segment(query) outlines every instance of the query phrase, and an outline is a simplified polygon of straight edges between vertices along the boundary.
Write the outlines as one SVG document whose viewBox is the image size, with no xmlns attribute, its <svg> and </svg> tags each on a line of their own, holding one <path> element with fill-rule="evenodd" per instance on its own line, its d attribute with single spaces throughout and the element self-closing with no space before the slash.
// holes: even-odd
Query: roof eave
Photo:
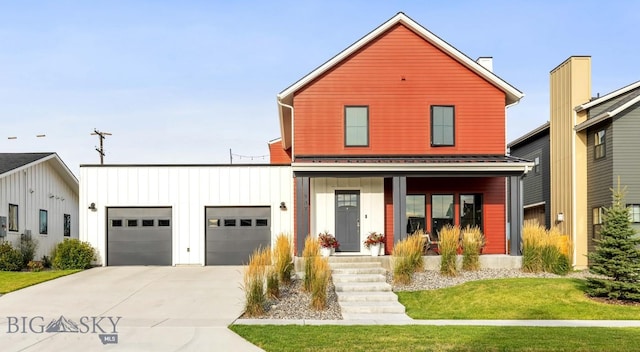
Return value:
<svg viewBox="0 0 640 352">
<path fill-rule="evenodd" d="M 578 112 L 585 110 L 605 102 L 621 95 L 639 87 L 640 87 L 640 80 L 610 93 L 586 103 L 579 105 L 573 109 Z"/>
</svg>

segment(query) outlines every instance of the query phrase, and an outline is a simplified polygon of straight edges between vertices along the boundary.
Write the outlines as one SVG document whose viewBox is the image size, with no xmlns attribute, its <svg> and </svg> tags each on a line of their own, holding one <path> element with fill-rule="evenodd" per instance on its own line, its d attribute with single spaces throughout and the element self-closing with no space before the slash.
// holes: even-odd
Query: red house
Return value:
<svg viewBox="0 0 640 352">
<path fill-rule="evenodd" d="M 338 238 L 341 252 L 367 253 L 362 242 L 370 231 L 386 233 L 386 253 L 390 253 L 394 243 L 417 229 L 425 229 L 436 240 L 440 228 L 446 224 L 479 225 L 487 239 L 484 254 L 518 254 L 522 218 L 519 194 L 521 179 L 533 163 L 506 155 L 506 107 L 518 103 L 524 94 L 491 72 L 491 58 L 473 60 L 402 13 L 398 14 L 277 95 L 282 137 L 270 143 L 271 164 L 291 164 L 295 181 L 295 243 L 300 254 L 306 235 L 329 231 Z M 510 202 L 507 198 L 507 185 L 514 191 Z M 511 251 L 508 247 L 508 233 L 511 239 Z"/>
</svg>

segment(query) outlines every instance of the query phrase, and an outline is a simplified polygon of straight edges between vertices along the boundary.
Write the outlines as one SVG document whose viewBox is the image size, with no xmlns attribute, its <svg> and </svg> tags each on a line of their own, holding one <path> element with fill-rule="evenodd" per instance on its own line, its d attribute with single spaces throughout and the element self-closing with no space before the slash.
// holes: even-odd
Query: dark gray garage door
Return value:
<svg viewBox="0 0 640 352">
<path fill-rule="evenodd" d="M 172 223 L 170 207 L 156 208 L 158 207 L 142 208 L 107 208 L 107 265 L 111 266 L 124 265 L 172 265 Z"/>
<path fill-rule="evenodd" d="M 206 217 L 206 265 L 239 265 L 247 263 L 251 254 L 256 248 L 269 246 L 271 237 L 270 228 L 270 207 L 207 207 L 205 211 Z"/>
</svg>

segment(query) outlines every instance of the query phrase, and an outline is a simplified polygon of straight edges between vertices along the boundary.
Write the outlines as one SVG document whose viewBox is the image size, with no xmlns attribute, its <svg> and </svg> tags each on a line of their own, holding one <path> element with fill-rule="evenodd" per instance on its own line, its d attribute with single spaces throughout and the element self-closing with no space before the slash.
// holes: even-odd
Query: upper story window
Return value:
<svg viewBox="0 0 640 352">
<path fill-rule="evenodd" d="M 605 157 L 606 153 L 606 145 L 605 141 L 606 137 L 606 130 L 604 129 L 596 132 L 595 137 L 594 153 L 594 157 L 595 159 L 599 159 Z"/>
<path fill-rule="evenodd" d="M 349 147 L 354 146 L 369 146 L 369 141 L 368 132 L 369 128 L 368 123 L 368 106 L 345 106 L 345 146 Z"/>
<path fill-rule="evenodd" d="M 534 158 L 534 165 L 533 170 L 535 174 L 539 174 L 540 172 L 540 158 L 539 156 Z"/>
<path fill-rule="evenodd" d="M 455 144 L 454 133 L 454 114 L 455 116 L 454 106 L 431 106 L 431 146 L 452 146 Z"/>
</svg>

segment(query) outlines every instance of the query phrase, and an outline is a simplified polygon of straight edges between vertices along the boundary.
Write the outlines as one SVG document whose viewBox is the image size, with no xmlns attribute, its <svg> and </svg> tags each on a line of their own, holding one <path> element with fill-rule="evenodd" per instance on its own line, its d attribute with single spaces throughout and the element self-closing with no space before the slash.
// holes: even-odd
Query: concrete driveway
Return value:
<svg viewBox="0 0 640 352">
<path fill-rule="evenodd" d="M 112 267 L 96 268 L 10 293 L 0 297 L 0 345 L 3 351 L 41 351 L 45 350 L 84 351 L 95 350 L 144 351 L 262 351 L 226 328 L 242 311 L 243 293 L 240 287 L 242 278 L 242 267 L 237 266 L 193 267 L 143 267 Z"/>
</svg>

